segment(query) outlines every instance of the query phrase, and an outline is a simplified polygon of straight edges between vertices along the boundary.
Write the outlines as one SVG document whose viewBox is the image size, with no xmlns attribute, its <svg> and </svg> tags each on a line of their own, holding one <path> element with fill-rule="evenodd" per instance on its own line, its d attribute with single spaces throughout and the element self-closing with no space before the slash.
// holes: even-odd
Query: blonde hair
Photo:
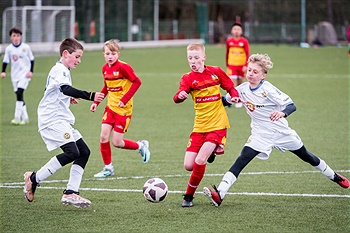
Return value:
<svg viewBox="0 0 350 233">
<path fill-rule="evenodd" d="M 197 50 L 201 50 L 204 54 L 205 52 L 205 46 L 203 44 L 199 43 L 192 43 L 187 46 L 187 51 Z"/>
<path fill-rule="evenodd" d="M 255 63 L 259 65 L 263 70 L 265 73 L 269 72 L 267 71 L 273 67 L 273 64 L 270 57 L 269 58 L 268 54 L 253 54 L 249 57 L 248 62 L 249 63 Z"/>
<path fill-rule="evenodd" d="M 119 52 L 120 48 L 119 41 L 120 43 L 120 41 L 116 39 L 113 39 L 109 40 L 104 43 L 103 50 L 104 50 L 106 46 L 110 51 L 115 52 Z"/>
</svg>

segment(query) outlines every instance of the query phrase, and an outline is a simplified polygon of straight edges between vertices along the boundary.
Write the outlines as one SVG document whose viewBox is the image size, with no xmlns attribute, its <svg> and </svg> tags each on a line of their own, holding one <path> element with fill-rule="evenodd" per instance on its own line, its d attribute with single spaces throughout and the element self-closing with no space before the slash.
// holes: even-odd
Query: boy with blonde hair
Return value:
<svg viewBox="0 0 350 233">
<path fill-rule="evenodd" d="M 318 170 L 329 179 L 333 181 L 343 188 L 347 189 L 350 185 L 348 179 L 333 171 L 326 162 L 307 150 L 299 136 L 294 130 L 289 127 L 286 118 L 296 110 L 296 106 L 288 95 L 282 92 L 269 82 L 265 80 L 269 69 L 273 68 L 273 64 L 268 54 L 254 54 L 249 57 L 247 73 L 246 77 L 248 82 L 246 82 L 237 87 L 240 100 L 244 105 L 247 113 L 251 118 L 251 134 L 241 152 L 229 170 L 223 177 L 218 187 L 213 186 L 213 190 L 205 186 L 204 193 L 214 206 L 219 206 L 230 188 L 236 181 L 242 170 L 256 157 L 262 160 L 267 160 L 274 147 L 283 152 L 287 150 L 291 152 Z M 228 94 L 226 98 L 228 102 L 236 102 L 237 98 L 233 99 Z"/>
<path fill-rule="evenodd" d="M 112 133 L 112 145 L 118 148 L 133 150 L 138 150 L 142 157 L 143 163 L 148 163 L 151 154 L 149 150 L 149 142 L 145 140 L 138 141 L 138 142 L 127 139 L 124 139 L 124 133 L 127 132 L 132 117 L 133 103 L 133 97 L 141 85 L 141 81 L 129 64 L 119 60 L 120 52 L 119 40 L 113 39 L 106 42 L 103 47 L 103 52 L 106 63 L 102 66 L 102 72 L 104 79 L 104 85 L 101 90 L 108 98 L 107 104 L 103 115 L 100 138 L 100 150 L 104 164 L 102 171 L 94 175 L 97 179 L 114 175 L 114 168 L 112 164 L 112 153 L 110 143 L 110 137 Z M 94 113 L 99 103 L 99 102 L 94 102 L 89 109 Z"/>
<path fill-rule="evenodd" d="M 190 136 L 187 147 L 184 160 L 184 168 L 188 171 L 192 171 L 183 200 L 182 207 L 192 207 L 194 194 L 204 175 L 208 158 L 217 154 L 223 154 L 226 141 L 227 130 L 230 126 L 227 114 L 223 104 L 220 89 L 221 88 L 228 92 L 233 97 L 239 97 L 232 81 L 220 67 L 216 66 L 207 66 L 204 64 L 206 59 L 205 48 L 203 44 L 197 43 L 193 43 L 187 46 L 187 58 L 191 71 L 183 75 L 181 79 L 179 88 L 173 98 L 175 103 L 181 103 L 187 99 L 190 93 L 194 102 L 195 117 L 193 130 Z"/>
</svg>

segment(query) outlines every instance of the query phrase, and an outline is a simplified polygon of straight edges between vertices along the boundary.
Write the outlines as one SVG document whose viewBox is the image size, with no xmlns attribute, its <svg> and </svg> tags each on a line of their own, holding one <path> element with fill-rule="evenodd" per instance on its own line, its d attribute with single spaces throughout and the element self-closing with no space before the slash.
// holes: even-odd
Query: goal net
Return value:
<svg viewBox="0 0 350 233">
<path fill-rule="evenodd" d="M 9 36 L 9 30 L 13 27 L 17 27 L 21 29 L 23 33 L 22 36 L 22 41 L 28 43 L 33 43 L 39 45 L 44 50 L 46 45 L 61 41 L 68 37 L 74 37 L 75 7 L 73 6 L 22 6 L 20 7 L 10 7 L 5 9 L 2 16 L 2 44 L 6 44 L 11 43 Z"/>
</svg>

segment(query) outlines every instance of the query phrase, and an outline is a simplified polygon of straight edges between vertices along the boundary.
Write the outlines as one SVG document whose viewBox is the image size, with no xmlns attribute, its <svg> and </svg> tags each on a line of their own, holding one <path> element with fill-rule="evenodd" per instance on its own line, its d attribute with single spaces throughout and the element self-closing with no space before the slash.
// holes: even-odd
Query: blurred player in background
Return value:
<svg viewBox="0 0 350 233">
<path fill-rule="evenodd" d="M 11 78 L 15 94 L 16 94 L 16 101 L 14 117 L 10 124 L 17 125 L 24 125 L 30 122 L 29 121 L 26 104 L 23 96 L 24 92 L 27 88 L 32 76 L 34 67 L 34 57 L 32 52 L 28 44 L 22 42 L 22 31 L 17 28 L 12 28 L 9 32 L 11 43 L 10 45 L 6 47 L 4 56 L 2 69 L 1 78 L 6 78 L 6 68 L 9 63 L 11 63 Z"/>
<path fill-rule="evenodd" d="M 34 199 L 34 195 L 36 188 L 39 184 L 64 166 L 73 162 L 71 167 L 69 180 L 61 200 L 62 204 L 67 205 L 71 205 L 78 208 L 86 208 L 92 203 L 87 199 L 79 196 L 79 189 L 84 171 L 90 155 L 90 150 L 82 138 L 82 136 L 77 129 L 72 128 L 75 122 L 75 117 L 69 108 L 71 104 L 78 104 L 78 99 L 82 99 L 99 102 L 103 100 L 105 94 L 98 92 L 90 92 L 79 90 L 73 87 L 70 73 L 70 69 L 74 69 L 80 63 L 84 48 L 78 41 L 73 38 L 67 38 L 60 44 L 60 60 L 53 66 L 48 75 L 44 95 L 39 104 L 38 109 L 38 122 L 39 132 L 49 151 L 60 148 L 64 152 L 53 157 L 42 167 L 36 172 L 26 172 L 24 175 L 25 184 L 24 191 L 26 199 L 31 203 Z"/>
<path fill-rule="evenodd" d="M 94 175 L 97 179 L 114 175 L 114 168 L 112 164 L 112 153 L 110 143 L 110 136 L 113 131 L 112 140 L 113 146 L 123 149 L 138 150 L 142 157 L 142 162 L 146 163 L 150 160 L 149 142 L 145 140 L 138 141 L 138 142 L 123 138 L 125 132 L 127 132 L 132 117 L 133 103 L 133 97 L 141 85 L 141 81 L 130 65 L 122 61 L 118 60 L 120 55 L 120 51 L 119 40 L 113 39 L 106 42 L 103 47 L 103 52 L 106 63 L 102 66 L 102 72 L 104 79 L 104 85 L 100 91 L 109 97 L 103 114 L 100 138 L 100 150 L 104 164 L 104 167 L 102 171 Z M 98 102 L 94 102 L 89 109 L 94 112 L 99 104 Z"/>
<path fill-rule="evenodd" d="M 232 25 L 231 32 L 231 37 L 227 38 L 226 43 L 226 59 L 227 73 L 232 80 L 236 86 L 240 85 L 243 81 L 247 67 L 247 61 L 249 56 L 250 50 L 249 43 L 247 39 L 242 36 L 243 32 L 242 25 L 236 22 Z M 240 102 L 235 104 L 235 108 L 240 108 L 243 106 Z"/>
<path fill-rule="evenodd" d="M 214 190 L 207 187 L 204 188 L 204 193 L 209 199 L 214 206 L 219 206 L 229 189 L 236 181 L 242 170 L 248 165 L 250 161 L 256 157 L 263 160 L 268 159 L 273 148 L 276 148 L 283 152 L 289 150 L 301 159 L 317 169 L 325 176 L 339 185 L 343 188 L 349 188 L 350 184 L 346 178 L 335 172 L 321 159 L 307 150 L 297 133 L 289 127 L 286 117 L 295 111 L 296 107 L 290 97 L 265 80 L 268 70 L 272 68 L 273 64 L 268 55 L 254 54 L 248 59 L 248 68 L 246 77 L 248 81 L 237 87 L 240 99 L 244 104 L 246 111 L 251 118 L 251 135 L 248 139 L 239 156 L 229 170 L 224 176 L 217 189 L 213 186 Z M 225 101 L 232 102 L 231 97 L 227 95 Z"/>
<path fill-rule="evenodd" d="M 184 160 L 184 168 L 188 171 L 192 171 L 183 200 L 182 207 L 192 207 L 194 194 L 204 175 L 207 162 L 212 162 L 215 154 L 223 154 L 226 141 L 227 128 L 230 128 L 228 117 L 223 105 L 220 90 L 221 88 L 227 91 L 233 98 L 236 97 L 238 101 L 238 94 L 231 79 L 227 75 L 219 66 L 205 66 L 205 62 L 206 58 L 204 45 L 198 43 L 194 43 L 187 46 L 187 58 L 191 71 L 183 75 L 181 79 L 179 88 L 173 99 L 175 103 L 181 103 L 187 99 L 190 93 L 194 102 L 195 115 L 193 131 L 190 136 L 187 147 Z"/>
</svg>

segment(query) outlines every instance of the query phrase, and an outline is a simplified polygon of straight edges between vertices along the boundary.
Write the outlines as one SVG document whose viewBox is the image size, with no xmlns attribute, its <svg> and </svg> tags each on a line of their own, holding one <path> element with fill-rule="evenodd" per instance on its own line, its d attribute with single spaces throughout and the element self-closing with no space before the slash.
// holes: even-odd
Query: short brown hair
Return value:
<svg viewBox="0 0 350 233">
<path fill-rule="evenodd" d="M 22 33 L 21 29 L 17 28 L 18 27 L 14 27 L 12 28 L 11 28 L 9 32 L 9 36 L 10 36 L 14 33 L 22 35 Z"/>
<path fill-rule="evenodd" d="M 64 50 L 67 50 L 70 54 L 79 49 L 84 50 L 84 48 L 80 42 L 79 42 L 74 38 L 67 38 L 61 42 L 60 47 L 60 56 L 62 56 Z"/>
</svg>

